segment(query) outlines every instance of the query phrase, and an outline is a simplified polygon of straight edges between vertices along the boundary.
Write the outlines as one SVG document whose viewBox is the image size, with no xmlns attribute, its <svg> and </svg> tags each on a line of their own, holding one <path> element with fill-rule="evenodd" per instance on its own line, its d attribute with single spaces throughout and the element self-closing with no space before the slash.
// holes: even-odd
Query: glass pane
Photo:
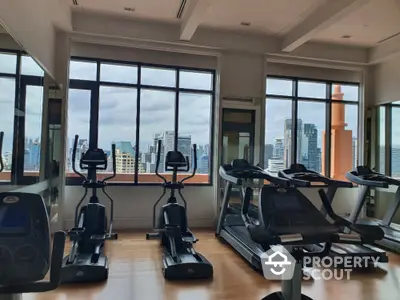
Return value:
<svg viewBox="0 0 400 300">
<path fill-rule="evenodd" d="M 284 79 L 280 79 L 272 78 L 268 77 L 266 83 L 266 93 L 270 95 L 289 96 L 293 96 L 293 82 L 292 80 Z"/>
<path fill-rule="evenodd" d="M 24 176 L 37 176 L 40 169 L 41 136 L 42 132 L 42 116 L 43 94 L 43 87 L 39 86 L 32 86 L 28 85 L 26 88 L 26 97 L 25 120 L 25 140 L 24 167 Z"/>
<path fill-rule="evenodd" d="M 179 78 L 179 87 L 182 88 L 192 89 L 203 90 L 211 91 L 213 87 L 213 78 L 212 73 L 208 72 L 194 71 L 180 71 Z"/>
<path fill-rule="evenodd" d="M 332 99 L 335 100 L 358 101 L 359 99 L 359 87 L 360 86 L 356 85 L 332 84 Z"/>
<path fill-rule="evenodd" d="M 266 151 L 264 155 L 265 159 L 265 167 L 272 175 L 276 175 L 281 170 L 290 166 L 291 162 L 291 132 L 292 110 L 292 101 L 288 100 L 274 99 L 267 99 L 266 106 L 266 118 L 265 139 L 266 143 L 265 147 Z"/>
<path fill-rule="evenodd" d="M 4 78 L 0 78 L 0 131 L 4 132 L 2 152 L 0 154 L 3 161 L 4 168 L 0 175 L 0 182 L 6 181 L 6 182 L 11 180 L 12 154 L 13 146 L 14 124 L 15 91 L 15 79 Z"/>
<path fill-rule="evenodd" d="M 210 146 L 212 118 L 211 117 L 212 110 L 211 109 L 212 100 L 211 95 L 207 95 L 184 93 L 179 93 L 179 116 L 178 149 L 184 156 L 188 156 L 190 158 L 191 166 L 190 172 L 192 172 L 193 158 L 193 144 L 197 144 L 197 169 L 195 177 L 191 178 L 186 182 L 205 183 L 209 183 L 210 163 L 211 157 Z"/>
<path fill-rule="evenodd" d="M 377 171 L 384 174 L 386 173 L 385 166 L 385 161 L 386 163 L 385 156 L 385 152 L 386 142 L 385 135 L 386 137 L 386 132 L 385 128 L 386 128 L 385 124 L 386 120 L 386 109 L 384 106 L 380 106 L 379 109 L 379 121 L 378 125 L 379 129 L 378 146 L 378 154 L 379 160 L 378 169 Z"/>
<path fill-rule="evenodd" d="M 307 81 L 299 81 L 298 84 L 298 97 L 316 98 L 321 99 L 326 99 L 327 93 L 326 88 L 326 84 L 324 83 L 315 82 Z"/>
<path fill-rule="evenodd" d="M 21 74 L 23 75 L 42 76 L 40 77 L 44 76 L 44 72 L 41 67 L 37 64 L 35 60 L 34 60 L 29 56 L 22 56 L 21 59 Z"/>
<path fill-rule="evenodd" d="M 392 173 L 391 176 L 398 178 L 400 177 L 400 121 L 399 123 L 400 117 L 400 108 L 396 107 L 393 107 L 392 110 L 392 125 L 391 123 L 392 129 L 391 138 L 392 142 L 391 153 L 391 169 Z"/>
<path fill-rule="evenodd" d="M 176 87 L 176 70 L 171 69 L 167 69 L 147 67 L 142 67 L 141 72 L 141 84 L 146 85 L 160 86 L 167 87 Z"/>
<path fill-rule="evenodd" d="M 140 156 L 139 161 L 139 173 L 138 182 L 162 182 L 155 174 L 157 149 L 157 143 L 160 138 L 162 140 L 161 159 L 159 169 L 160 174 L 164 172 L 164 159 L 167 152 L 174 149 L 174 133 L 175 127 L 174 123 L 175 117 L 175 93 L 171 92 L 143 89 L 142 88 L 140 102 L 140 129 L 139 152 Z"/>
<path fill-rule="evenodd" d="M 72 79 L 90 80 L 94 81 L 96 80 L 97 72 L 97 66 L 96 62 L 88 62 L 72 60 L 70 61 L 69 78 Z"/>
<path fill-rule="evenodd" d="M 323 142 L 325 139 L 325 125 L 326 104 L 314 102 L 298 101 L 298 108 L 297 131 L 297 161 L 306 166 L 307 169 L 321 173 L 324 173 L 324 167 L 322 164 L 322 153 L 325 149 Z"/>
<path fill-rule="evenodd" d="M 138 70 L 137 66 L 133 66 L 116 64 L 111 64 L 101 63 L 100 77 L 100 81 L 121 83 L 136 84 L 137 82 L 137 78 Z"/>
<path fill-rule="evenodd" d="M 346 173 L 358 165 L 358 105 L 333 103 L 332 106 L 332 120 L 331 127 L 332 125 L 331 140 L 331 177 L 338 180 L 347 180 L 345 176 Z"/>
<path fill-rule="evenodd" d="M 135 164 L 136 124 L 137 90 L 133 88 L 128 88 L 101 86 L 100 89 L 99 115 L 98 138 L 98 146 L 103 149 L 109 157 L 108 169 L 104 173 L 112 173 L 111 144 L 116 143 L 116 169 L 117 175 L 112 181 L 125 182 L 134 182 Z M 104 174 L 104 177 L 109 176 Z"/>
<path fill-rule="evenodd" d="M 250 150 L 251 136 L 249 132 L 227 131 L 223 133 L 223 163 L 226 164 L 231 163 L 235 159 L 245 159 L 250 162 L 251 160 Z"/>
<path fill-rule="evenodd" d="M 87 171 L 82 171 L 79 167 L 79 160 L 82 152 L 84 152 L 88 149 L 89 143 L 90 114 L 91 90 L 69 89 L 68 104 L 68 108 L 67 149 L 67 161 L 66 168 L 67 176 L 76 177 L 72 169 L 72 155 L 74 139 L 75 135 L 79 135 L 79 137 L 75 165 L 77 170 L 86 173 Z"/>
<path fill-rule="evenodd" d="M 16 74 L 17 59 L 17 55 L 16 54 L 0 53 L 0 73 L 15 74 Z"/>
</svg>

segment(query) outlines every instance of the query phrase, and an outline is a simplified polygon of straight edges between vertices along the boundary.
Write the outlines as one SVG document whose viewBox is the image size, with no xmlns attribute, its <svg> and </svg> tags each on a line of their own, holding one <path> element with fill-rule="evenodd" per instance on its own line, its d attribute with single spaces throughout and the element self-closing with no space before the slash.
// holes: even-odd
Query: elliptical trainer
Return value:
<svg viewBox="0 0 400 300">
<path fill-rule="evenodd" d="M 153 207 L 153 229 L 158 232 L 146 234 L 147 240 L 160 238 L 163 249 L 162 262 L 162 271 L 165 278 L 173 280 L 192 279 L 205 279 L 213 277 L 213 268 L 210 262 L 203 256 L 195 251 L 193 246 L 198 240 L 189 229 L 187 224 L 186 201 L 181 192 L 184 187 L 184 181 L 194 177 L 197 169 L 197 159 L 196 144 L 193 145 L 193 169 L 192 174 L 178 181 L 177 176 L 178 171 L 187 172 L 190 170 L 189 157 L 185 158 L 181 152 L 177 151 L 169 151 L 166 156 L 165 161 L 165 171 L 172 171 L 172 181 L 167 181 L 159 172 L 162 141 L 158 139 L 158 148 L 155 174 L 163 180 L 163 193 Z M 156 208 L 158 204 L 165 195 L 167 190 L 170 190 L 170 195 L 166 204 L 163 205 L 160 211 L 156 225 Z M 185 205 L 179 204 L 175 195 L 176 190 Z"/>
<path fill-rule="evenodd" d="M 112 232 L 113 224 L 113 200 L 109 194 L 105 190 L 107 180 L 114 178 L 116 174 L 115 144 L 112 144 L 112 151 L 113 173 L 112 175 L 102 180 L 94 180 L 90 178 L 92 173 L 96 174 L 97 170 L 107 170 L 107 156 L 102 149 L 89 149 L 84 153 L 81 154 L 80 163 L 81 170 L 88 170 L 88 178 L 78 171 L 75 166 L 77 145 L 79 136 L 75 135 L 74 145 L 72 157 L 72 167 L 74 172 L 84 179 L 82 186 L 86 189 L 82 198 L 76 206 L 75 215 L 75 227 L 68 232 L 70 239 L 73 243 L 70 254 L 65 257 L 63 261 L 62 276 L 62 283 L 92 282 L 103 281 L 108 278 L 108 258 L 104 255 L 103 251 L 105 240 L 116 240 L 118 236 Z M 109 227 L 107 231 L 107 223 L 106 210 L 104 205 L 100 204 L 97 194 L 97 188 L 101 190 L 111 202 L 110 211 Z M 89 189 L 93 190 L 88 205 L 80 207 L 87 195 Z"/>
<path fill-rule="evenodd" d="M 2 172 L 4 168 L 3 160 L 2 155 L 2 148 L 3 144 L 4 132 L 1 131 L 0 134 L 0 172 Z"/>
</svg>

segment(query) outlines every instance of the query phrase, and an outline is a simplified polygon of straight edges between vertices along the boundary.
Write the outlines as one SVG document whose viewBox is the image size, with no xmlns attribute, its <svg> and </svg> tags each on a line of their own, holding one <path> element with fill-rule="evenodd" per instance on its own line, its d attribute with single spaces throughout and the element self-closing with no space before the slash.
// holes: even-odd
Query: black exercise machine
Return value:
<svg viewBox="0 0 400 300">
<path fill-rule="evenodd" d="M 62 283 L 93 282 L 106 280 L 108 277 L 108 258 L 103 254 L 105 240 L 116 240 L 118 236 L 112 231 L 113 227 L 113 211 L 114 201 L 105 189 L 107 180 L 114 178 L 116 174 L 115 144 L 112 145 L 113 174 L 103 180 L 99 180 L 88 178 L 93 176 L 96 178 L 96 170 L 107 170 L 107 156 L 102 149 L 88 149 L 85 153 L 81 153 L 80 164 L 80 170 L 88 170 L 88 177 L 77 171 L 75 165 L 78 140 L 79 136 L 75 136 L 72 158 L 72 167 L 74 172 L 84 179 L 82 186 L 86 189 L 82 198 L 76 206 L 75 215 L 75 227 L 68 232 L 70 239 L 73 243 L 70 253 L 64 258 L 62 270 Z M 108 230 L 107 229 L 107 223 L 106 209 L 104 205 L 100 204 L 97 194 L 97 189 L 101 189 L 110 202 L 110 216 Z M 92 194 L 87 205 L 80 207 L 88 193 L 88 189 L 92 189 Z"/>
<path fill-rule="evenodd" d="M 400 227 L 392 223 L 392 221 L 400 205 L 400 181 L 388 176 L 373 171 L 369 168 L 365 166 L 358 166 L 355 171 L 351 171 L 346 174 L 346 178 L 352 182 L 359 185 L 359 191 L 357 203 L 349 218 L 349 221 L 354 223 L 361 224 L 378 225 L 384 232 L 384 238 L 376 242 L 377 245 L 394 252 L 400 253 Z M 363 207 L 367 199 L 371 188 L 389 188 L 390 185 L 396 186 L 397 188 L 394 198 L 388 207 L 387 211 L 382 220 L 370 219 L 360 220 L 359 218 Z"/>
<path fill-rule="evenodd" d="M 331 224 L 319 210 L 297 189 L 290 184 L 289 180 L 271 176 L 259 168 L 250 165 L 246 160 L 236 160 L 230 165 L 221 165 L 220 172 L 223 179 L 235 184 L 240 184 L 242 180 L 252 179 L 266 179 L 271 183 L 262 188 L 259 197 L 259 216 L 257 222 L 248 216 L 251 188 L 245 188 L 241 211 L 241 219 L 252 242 L 260 246 L 262 251 L 266 252 L 272 249 L 275 244 L 285 246 L 295 260 L 294 275 L 291 280 L 282 280 L 282 291 L 273 293 L 263 298 L 263 300 L 312 300 L 308 296 L 301 294 L 302 270 L 304 257 L 324 257 L 328 255 L 332 243 L 371 243 L 375 242 L 375 236 L 369 233 L 369 229 L 376 233 L 376 226 L 361 226 L 355 225 L 335 214 L 323 189 L 318 190 L 327 214 L 335 222 Z M 320 252 L 308 252 L 302 245 L 323 243 L 324 247 Z M 354 234 L 345 234 L 341 232 L 344 227 L 349 228 Z"/>
<path fill-rule="evenodd" d="M 172 181 L 168 181 L 165 177 L 159 174 L 159 169 L 162 143 L 159 139 L 156 166 L 156 175 L 163 180 L 163 193 L 154 205 L 153 210 L 153 227 L 156 232 L 147 234 L 146 239 L 160 239 L 163 248 L 162 265 L 162 271 L 165 278 L 173 280 L 194 279 L 205 279 L 213 277 L 213 268 L 209 261 L 203 256 L 195 251 L 193 246 L 198 240 L 188 228 L 187 219 L 187 203 L 181 192 L 184 187 L 184 181 L 194 177 L 197 169 L 197 161 L 196 144 L 193 145 L 193 169 L 192 174 L 178 181 L 177 176 L 178 171 L 189 172 L 190 168 L 189 157 L 185 158 L 181 152 L 177 151 L 170 151 L 166 154 L 165 163 L 165 171 L 172 171 Z M 165 196 L 167 189 L 171 192 L 166 204 L 162 206 L 157 219 L 157 206 L 161 200 Z M 179 204 L 176 197 L 175 191 L 177 191 L 184 205 Z"/>
<path fill-rule="evenodd" d="M 0 132 L 0 172 L 2 172 L 4 168 L 2 153 L 3 141 L 4 136 L 4 132 Z"/>
<path fill-rule="evenodd" d="M 66 234 L 62 231 L 54 233 L 52 252 L 50 253 L 51 238 L 50 234 L 48 214 L 42 197 L 38 194 L 11 192 L 0 193 L 0 248 L 1 254 L 0 261 L 0 299 L 15 300 L 22 300 L 22 293 L 38 293 L 53 290 L 59 287 Z M 42 281 L 50 268 L 50 281 Z"/>
<path fill-rule="evenodd" d="M 326 196 L 331 206 L 338 188 L 351 188 L 354 186 L 351 182 L 335 180 L 324 176 L 317 172 L 309 170 L 302 164 L 292 164 L 289 169 L 286 169 L 279 172 L 280 177 L 288 179 L 293 187 L 305 187 L 303 188 L 311 187 L 312 183 L 327 185 Z M 333 257 L 340 257 L 347 258 L 347 262 L 353 264 L 349 259 L 360 258 L 367 259 L 371 264 L 376 261 L 384 263 L 388 262 L 388 258 L 385 251 L 371 245 L 362 245 L 357 242 L 357 245 L 347 244 L 332 244 L 329 255 Z M 322 244 L 317 244 L 313 245 L 309 245 L 308 248 L 312 251 L 323 248 Z M 378 229 L 376 237 L 378 241 L 381 237 L 382 231 Z M 321 209 L 321 213 L 325 216 L 328 214 L 322 204 Z M 368 267 L 367 265 L 363 265 L 363 267 Z"/>
<path fill-rule="evenodd" d="M 251 236 L 244 223 L 240 212 L 234 207 L 229 206 L 232 188 L 234 185 L 240 188 L 240 192 L 241 206 L 245 200 L 251 202 L 245 197 L 252 198 L 252 187 L 255 180 L 269 180 L 273 177 L 257 166 L 251 166 L 245 159 L 236 159 L 230 164 L 221 165 L 219 169 L 219 174 L 225 181 L 224 194 L 220 210 L 216 231 L 216 237 L 230 245 L 251 264 L 254 269 L 260 272 L 262 271 L 261 256 L 264 252 L 263 247 L 252 240 Z M 259 207 L 254 207 L 249 204 L 247 210 L 247 214 L 251 214 L 251 218 L 256 222 L 259 215 Z M 286 179 L 276 178 L 275 180 L 284 184 L 288 183 Z"/>
</svg>

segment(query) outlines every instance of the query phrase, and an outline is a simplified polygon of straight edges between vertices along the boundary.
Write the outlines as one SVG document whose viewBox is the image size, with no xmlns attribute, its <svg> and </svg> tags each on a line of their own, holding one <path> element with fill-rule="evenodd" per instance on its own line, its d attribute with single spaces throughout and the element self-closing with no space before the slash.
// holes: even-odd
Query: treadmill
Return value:
<svg viewBox="0 0 400 300">
<path fill-rule="evenodd" d="M 353 184 L 350 182 L 334 180 L 314 171 L 308 170 L 303 164 L 294 164 L 288 169 L 286 169 L 279 172 L 279 177 L 285 178 L 289 180 L 294 187 L 311 187 L 312 183 L 322 184 L 327 186 L 326 197 L 330 204 L 332 204 L 335 195 L 338 188 L 352 188 Z M 329 256 L 333 257 L 366 258 L 366 257 L 373 258 L 374 262 L 377 258 L 379 263 L 384 263 L 389 262 L 385 251 L 372 245 L 366 244 L 335 243 L 331 245 Z M 313 252 L 324 248 L 324 245 L 320 244 L 314 244 L 306 247 L 309 251 Z M 320 211 L 327 218 L 327 213 L 323 205 Z M 367 224 L 371 226 L 376 224 Z M 373 229 L 369 227 L 369 231 Z M 371 259 L 370 263 L 374 263 Z"/>
<path fill-rule="evenodd" d="M 392 221 L 400 205 L 400 181 L 388 176 L 376 172 L 365 166 L 358 166 L 355 170 L 351 171 L 346 174 L 346 178 L 352 182 L 360 186 L 357 203 L 348 220 L 353 223 L 373 225 L 378 225 L 384 232 L 384 237 L 381 241 L 376 241 L 375 244 L 393 252 L 400 253 L 400 228 L 395 228 Z M 397 189 L 394 198 L 390 204 L 388 209 L 382 220 L 370 219 L 359 220 L 360 214 L 364 205 L 366 202 L 369 192 L 371 188 L 383 188 L 387 189 L 391 185 L 397 186 Z"/>
<path fill-rule="evenodd" d="M 230 164 L 226 164 L 219 167 L 219 175 L 226 181 L 225 186 L 223 199 L 220 210 L 216 231 L 216 237 L 230 245 L 250 263 L 255 270 L 262 272 L 261 256 L 265 251 L 262 246 L 253 240 L 242 218 L 241 214 L 234 209 L 230 209 L 229 204 L 232 189 L 233 185 L 239 186 L 241 191 L 240 195 L 241 199 L 241 204 L 248 203 L 252 195 L 253 180 L 268 180 L 275 186 L 283 186 L 287 187 L 289 182 L 285 179 L 271 176 L 260 167 L 250 165 L 246 160 L 240 159 L 236 159 Z M 254 218 L 256 224 L 258 220 Z"/>
</svg>

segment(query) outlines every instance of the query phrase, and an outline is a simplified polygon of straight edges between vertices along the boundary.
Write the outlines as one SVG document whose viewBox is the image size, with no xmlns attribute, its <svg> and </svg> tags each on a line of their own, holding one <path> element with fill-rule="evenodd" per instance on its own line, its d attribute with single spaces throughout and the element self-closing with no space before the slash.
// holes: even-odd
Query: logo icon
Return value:
<svg viewBox="0 0 400 300">
<path fill-rule="evenodd" d="M 269 280 L 290 280 L 293 276 L 295 266 L 296 262 L 292 255 L 282 246 L 274 246 L 270 250 L 266 252 L 261 255 L 261 260 L 264 277 Z"/>
</svg>

